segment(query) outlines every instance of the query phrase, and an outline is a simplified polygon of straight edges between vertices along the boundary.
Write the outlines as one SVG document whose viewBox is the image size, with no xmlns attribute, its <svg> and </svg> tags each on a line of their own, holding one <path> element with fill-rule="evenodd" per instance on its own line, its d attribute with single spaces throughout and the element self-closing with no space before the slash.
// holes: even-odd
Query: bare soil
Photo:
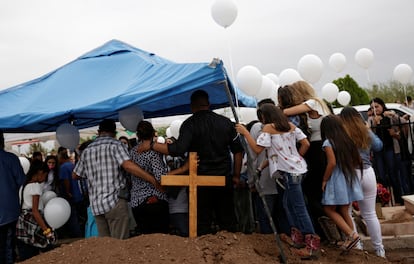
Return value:
<svg viewBox="0 0 414 264">
<path fill-rule="evenodd" d="M 34 263 L 44 264 L 49 263 L 93 263 L 178 263 L 204 263 L 249 264 L 253 263 L 257 264 L 280 263 L 280 251 L 274 235 L 252 234 L 220 232 L 214 235 L 204 235 L 194 239 L 162 234 L 141 235 L 125 240 L 119 240 L 107 237 L 82 239 L 67 244 L 63 244 L 51 251 L 47 252 L 21 263 L 27 264 Z M 283 250 L 288 263 L 356 263 L 360 264 L 367 263 L 414 263 L 413 249 L 403 249 L 387 252 L 388 260 L 380 258 L 369 252 L 358 250 L 351 250 L 347 255 L 342 255 L 340 249 L 332 246 L 322 245 L 321 256 L 316 260 L 302 260 L 291 250 L 287 244 L 282 243 Z"/>
</svg>

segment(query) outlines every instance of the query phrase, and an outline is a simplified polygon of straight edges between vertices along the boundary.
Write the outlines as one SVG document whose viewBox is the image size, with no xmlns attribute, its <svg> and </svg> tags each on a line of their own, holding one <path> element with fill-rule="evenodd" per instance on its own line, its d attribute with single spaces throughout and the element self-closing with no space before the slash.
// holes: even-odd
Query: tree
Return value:
<svg viewBox="0 0 414 264">
<path fill-rule="evenodd" d="M 158 136 L 166 137 L 166 131 L 168 127 L 160 127 L 156 129 L 157 131 Z"/>
<path fill-rule="evenodd" d="M 43 156 L 45 157 L 45 156 L 48 152 L 49 151 L 40 144 L 42 143 L 32 143 L 30 146 L 29 153 L 28 151 L 27 155 L 31 156 L 33 153 L 37 151 L 42 153 Z"/>
<path fill-rule="evenodd" d="M 399 102 L 403 103 L 405 100 L 406 95 L 411 97 L 414 98 L 414 86 L 412 85 L 407 85 L 405 86 L 400 83 L 396 81 L 390 81 L 387 83 L 382 83 L 377 85 L 373 85 L 372 89 L 367 90 L 371 98 L 375 98 L 376 97 L 380 98 L 384 100 L 384 102 L 390 103 L 395 102 Z"/>
<path fill-rule="evenodd" d="M 353 78 L 348 75 L 347 74 L 344 78 L 340 78 L 336 80 L 333 81 L 334 85 L 335 83 L 339 89 L 339 91 L 347 91 L 351 96 L 351 100 L 350 105 L 355 105 L 368 104 L 370 100 L 369 97 L 368 93 L 358 85 L 358 84 Z M 336 100 L 333 104 L 334 107 L 339 107 L 341 106 Z"/>
</svg>

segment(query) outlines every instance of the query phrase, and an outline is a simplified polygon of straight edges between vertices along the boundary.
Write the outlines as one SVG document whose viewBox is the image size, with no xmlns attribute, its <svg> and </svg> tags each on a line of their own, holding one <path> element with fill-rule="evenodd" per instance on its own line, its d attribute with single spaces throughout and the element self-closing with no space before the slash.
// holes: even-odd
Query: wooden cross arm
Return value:
<svg viewBox="0 0 414 264">
<path fill-rule="evenodd" d="M 197 153 L 191 151 L 189 161 L 189 175 L 163 175 L 161 178 L 161 185 L 166 186 L 189 186 L 189 234 L 190 238 L 195 238 L 197 235 L 197 186 L 225 186 L 225 176 L 203 176 L 197 175 Z"/>
<path fill-rule="evenodd" d="M 190 177 L 186 175 L 163 175 L 161 178 L 161 185 L 172 186 L 189 186 L 190 181 Z M 225 177 L 223 176 L 197 176 L 196 179 L 196 185 L 199 186 L 224 186 L 225 184 Z"/>
</svg>

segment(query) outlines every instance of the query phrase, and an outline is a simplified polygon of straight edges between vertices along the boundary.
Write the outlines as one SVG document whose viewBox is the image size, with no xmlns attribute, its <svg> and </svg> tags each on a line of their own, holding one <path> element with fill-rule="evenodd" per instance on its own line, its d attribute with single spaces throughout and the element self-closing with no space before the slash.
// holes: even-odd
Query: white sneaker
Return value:
<svg viewBox="0 0 414 264">
<path fill-rule="evenodd" d="M 381 249 L 377 249 L 375 252 L 377 256 L 384 258 L 386 258 L 385 255 L 385 251 L 382 247 Z"/>
</svg>

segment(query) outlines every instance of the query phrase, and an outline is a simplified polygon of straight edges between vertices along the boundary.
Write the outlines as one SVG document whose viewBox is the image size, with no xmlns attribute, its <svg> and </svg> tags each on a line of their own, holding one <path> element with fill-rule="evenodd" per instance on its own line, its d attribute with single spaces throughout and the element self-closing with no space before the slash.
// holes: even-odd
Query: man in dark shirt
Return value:
<svg viewBox="0 0 414 264">
<path fill-rule="evenodd" d="M 25 180 L 25 176 L 23 169 L 17 156 L 4 150 L 5 145 L 3 132 L 0 129 L 0 263 L 14 263 L 15 259 L 14 249 L 15 243 L 14 244 L 15 237 L 16 223 L 20 213 L 19 194 L 18 196 L 19 189 Z"/>
<path fill-rule="evenodd" d="M 146 141 L 138 151 L 144 151 L 150 148 L 156 151 L 174 156 L 181 156 L 186 152 L 197 152 L 199 160 L 197 175 L 221 175 L 226 177 L 226 187 L 198 187 L 198 207 L 197 211 L 198 217 L 198 236 L 216 231 L 211 228 L 213 224 L 217 225 L 222 229 L 233 232 L 236 231 L 237 225 L 234 211 L 233 196 L 233 186 L 238 185 L 239 181 L 242 161 L 242 153 L 243 149 L 233 123 L 229 119 L 210 110 L 209 96 L 204 90 L 196 90 L 191 96 L 191 108 L 193 115 L 186 119 L 181 126 L 179 137 L 173 144 L 162 144 L 152 141 L 153 142 Z M 233 158 L 230 156 L 233 152 Z"/>
</svg>

